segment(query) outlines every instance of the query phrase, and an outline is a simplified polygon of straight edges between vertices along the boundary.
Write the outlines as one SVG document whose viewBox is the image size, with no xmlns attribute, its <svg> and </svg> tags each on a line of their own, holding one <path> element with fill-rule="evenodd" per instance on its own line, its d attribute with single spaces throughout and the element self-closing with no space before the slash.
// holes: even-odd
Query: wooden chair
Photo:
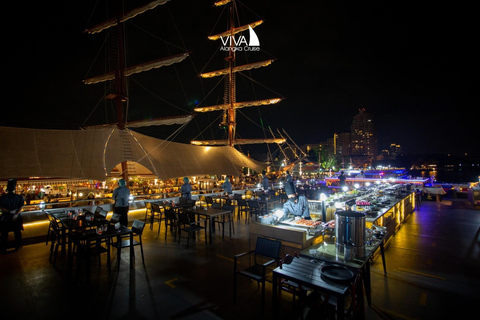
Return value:
<svg viewBox="0 0 480 320">
<path fill-rule="evenodd" d="M 236 300 L 237 282 L 237 275 L 243 276 L 252 280 L 257 281 L 257 284 L 262 286 L 261 293 L 261 303 L 262 311 L 263 313 L 265 298 L 265 283 L 267 279 L 267 276 L 272 273 L 266 271 L 279 266 L 280 260 L 281 242 L 258 236 L 255 249 L 250 251 L 238 254 L 234 256 L 234 301 Z M 248 266 L 245 268 L 240 269 L 240 259 L 249 261 Z"/>
<path fill-rule="evenodd" d="M 208 239 L 206 229 L 207 231 L 206 224 L 206 220 L 199 220 L 195 221 L 191 218 L 189 214 L 180 212 L 178 214 L 178 233 L 179 237 L 178 244 L 180 244 L 181 236 L 181 231 L 187 232 L 187 244 L 186 248 L 188 249 L 190 237 L 195 235 L 195 233 L 204 230 L 205 234 L 205 243 L 207 244 Z M 202 221 L 204 224 L 204 226 L 201 225 Z"/>
</svg>

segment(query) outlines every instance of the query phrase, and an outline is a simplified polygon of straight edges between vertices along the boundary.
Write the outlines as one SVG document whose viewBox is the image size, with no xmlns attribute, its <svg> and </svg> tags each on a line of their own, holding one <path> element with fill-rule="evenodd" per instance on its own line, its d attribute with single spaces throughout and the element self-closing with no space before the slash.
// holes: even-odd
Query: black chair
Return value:
<svg viewBox="0 0 480 320">
<path fill-rule="evenodd" d="M 238 213 L 237 220 L 240 221 L 242 213 L 243 214 L 245 214 L 245 223 L 248 223 L 249 219 L 249 208 L 246 200 L 244 199 L 239 198 L 237 199 Z"/>
<path fill-rule="evenodd" d="M 50 251 L 49 261 L 52 261 L 52 257 L 54 258 L 53 262 L 53 266 L 55 266 L 56 261 L 58 253 L 58 249 L 61 244 L 62 246 L 63 236 L 62 238 L 63 232 L 61 226 L 58 221 L 54 218 L 52 217 L 49 228 L 50 240 L 51 244 Z M 49 215 L 51 214 L 46 214 Z"/>
<path fill-rule="evenodd" d="M 151 222 L 150 226 L 150 230 L 153 230 L 153 223 L 157 220 L 159 224 L 158 229 L 158 234 L 159 234 L 161 226 L 161 221 L 164 219 L 162 209 L 164 210 L 159 203 L 151 203 L 152 211 L 150 215 Z"/>
<path fill-rule="evenodd" d="M 110 223 L 115 224 L 119 222 L 121 217 L 121 214 L 115 213 L 113 213 L 110 220 Z"/>
<path fill-rule="evenodd" d="M 146 209 L 145 214 L 144 220 L 145 224 L 147 222 L 147 218 L 148 218 L 153 214 L 153 210 L 152 206 L 150 202 L 146 201 L 145 204 L 145 211 Z"/>
<path fill-rule="evenodd" d="M 108 211 L 98 206 L 97 207 L 94 213 L 94 218 L 97 219 L 101 219 L 105 220 L 107 219 Z"/>
<path fill-rule="evenodd" d="M 115 245 L 116 248 L 119 249 L 125 248 L 133 246 L 140 246 L 142 257 L 142 261 L 145 265 L 144 256 L 142 238 L 143 233 L 146 222 L 135 219 L 133 223 L 131 228 L 133 232 L 133 241 L 131 244 L 130 240 L 130 236 L 125 236 L 120 239 Z M 117 253 L 120 254 L 120 251 Z M 119 269 L 120 265 L 118 265 Z"/>
<path fill-rule="evenodd" d="M 247 202 L 249 209 L 250 216 L 254 215 L 255 217 L 255 221 L 257 221 L 258 216 L 263 214 L 264 210 L 261 210 L 264 208 L 262 208 L 257 200 L 249 200 Z"/>
<path fill-rule="evenodd" d="M 286 202 L 288 201 L 288 195 L 287 197 L 286 193 L 281 193 L 280 196 L 280 204 L 282 205 Z"/>
<path fill-rule="evenodd" d="M 220 209 L 221 208 L 221 204 L 220 203 L 216 203 L 216 202 L 212 204 L 211 207 L 212 208 Z"/>
<path fill-rule="evenodd" d="M 307 304 L 311 305 L 316 302 L 316 295 L 314 295 L 315 291 L 309 287 L 300 284 L 290 280 L 282 279 L 280 282 L 280 289 L 291 294 L 292 296 L 292 302 L 294 309 L 296 306 L 296 299 L 298 296 L 299 304 L 297 309 L 300 313 L 300 319 L 304 319 L 304 309 Z M 287 254 L 283 260 L 282 265 L 291 263 L 295 259 L 294 256 Z"/>
<path fill-rule="evenodd" d="M 73 253 L 72 257 L 75 256 L 77 260 L 77 278 L 78 280 L 81 262 L 81 261 L 93 256 L 98 256 L 98 264 L 100 268 L 101 262 L 101 255 L 105 253 L 107 254 L 107 265 L 110 273 L 111 269 L 110 268 L 111 264 L 110 259 L 110 239 L 105 239 L 93 242 L 94 241 L 88 241 L 83 238 L 83 231 L 77 231 L 75 232 L 69 232 L 69 239 L 72 243 L 73 249 Z"/>
<path fill-rule="evenodd" d="M 183 231 L 187 232 L 188 235 L 187 240 L 187 250 L 188 248 L 190 239 L 190 235 L 195 236 L 195 233 L 199 231 L 204 230 L 205 234 L 205 242 L 207 245 L 207 238 L 208 240 L 206 229 L 206 220 L 199 220 L 195 221 L 195 220 L 191 218 L 189 214 L 183 212 L 179 212 L 178 215 L 178 232 L 179 238 L 178 243 L 180 243 L 181 237 L 181 232 Z M 204 226 L 201 225 L 202 221 L 204 224 Z"/>
<path fill-rule="evenodd" d="M 52 214 L 50 212 L 46 211 L 45 212 L 46 216 L 49 222 L 49 225 L 47 233 L 46 244 L 47 246 L 49 241 L 53 241 L 54 239 L 53 240 L 54 235 L 51 234 L 54 232 L 54 225 L 53 227 L 54 220 L 56 220 Z M 61 224 L 58 224 L 58 228 L 61 229 Z"/>
<path fill-rule="evenodd" d="M 363 283 L 362 272 L 360 271 L 355 277 L 352 282 L 346 294 L 344 314 L 346 319 L 365 319 L 365 311 L 364 298 L 365 296 Z M 337 310 L 338 307 L 336 297 L 323 294 L 322 297 L 325 303 Z"/>
<path fill-rule="evenodd" d="M 169 207 L 164 209 L 165 217 L 165 240 L 167 237 L 167 233 L 170 226 L 171 231 L 174 231 L 174 241 L 176 241 L 176 237 L 178 228 L 178 219 L 176 215 L 174 210 Z"/>
<path fill-rule="evenodd" d="M 187 199 L 186 201 L 186 205 L 190 206 L 191 207 L 195 206 L 196 204 L 196 200 L 191 199 Z"/>
<path fill-rule="evenodd" d="M 201 207 L 203 207 L 207 206 L 206 200 L 206 196 L 202 196 L 204 195 L 200 196 L 199 197 L 198 205 Z"/>
<path fill-rule="evenodd" d="M 214 202 L 213 203 L 213 198 L 209 196 L 207 196 L 205 197 L 206 205 L 207 207 L 211 207 L 212 206 Z"/>
<path fill-rule="evenodd" d="M 235 207 L 230 205 L 223 205 L 222 209 L 230 211 L 230 214 L 222 215 L 218 217 L 216 217 L 213 221 L 213 225 L 215 226 L 216 224 L 222 227 L 222 240 L 224 237 L 225 224 L 229 224 L 229 233 L 230 239 L 232 236 L 232 230 L 234 231 L 233 218 Z"/>
<path fill-rule="evenodd" d="M 282 243 L 279 241 L 261 237 L 257 237 L 255 250 L 250 251 L 238 254 L 234 256 L 234 301 L 236 300 L 237 282 L 237 275 L 241 275 L 257 282 L 258 286 L 262 285 L 261 296 L 261 306 L 263 312 L 265 297 L 265 283 L 267 279 L 274 267 L 278 267 L 280 263 L 280 252 Z M 241 269 L 239 267 L 241 261 L 248 260 L 248 266 Z"/>
</svg>

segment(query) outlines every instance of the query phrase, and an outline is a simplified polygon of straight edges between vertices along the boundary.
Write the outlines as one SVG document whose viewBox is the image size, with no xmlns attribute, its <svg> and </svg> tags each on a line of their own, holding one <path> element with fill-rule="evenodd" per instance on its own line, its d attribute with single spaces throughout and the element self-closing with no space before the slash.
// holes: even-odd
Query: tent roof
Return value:
<svg viewBox="0 0 480 320">
<path fill-rule="evenodd" d="M 3 154 L 0 163 L 0 179 L 23 177 L 45 177 L 105 180 L 115 166 L 124 161 L 130 161 L 137 162 L 149 169 L 156 176 L 162 180 L 184 176 L 192 176 L 210 174 L 216 174 L 237 175 L 241 167 L 248 167 L 260 173 L 265 165 L 249 158 L 234 148 L 226 146 L 216 147 L 197 146 L 167 141 L 143 135 L 128 129 L 120 130 L 116 127 L 104 128 L 96 128 L 85 130 L 57 130 L 17 128 L 0 126 Z"/>
</svg>

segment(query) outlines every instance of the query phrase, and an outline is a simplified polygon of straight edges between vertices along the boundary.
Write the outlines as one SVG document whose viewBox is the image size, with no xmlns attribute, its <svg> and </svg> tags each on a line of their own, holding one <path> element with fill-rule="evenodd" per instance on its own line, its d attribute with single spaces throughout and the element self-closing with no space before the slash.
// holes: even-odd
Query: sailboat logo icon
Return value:
<svg viewBox="0 0 480 320">
<path fill-rule="evenodd" d="M 258 37 L 254 31 L 249 24 L 249 35 L 250 39 L 249 40 L 249 46 L 258 46 L 260 45 Z"/>
<path fill-rule="evenodd" d="M 225 37 L 221 36 L 220 37 L 222 44 L 219 51 L 260 51 L 260 44 L 259 39 L 257 35 L 249 24 L 248 28 L 249 32 L 249 39 L 248 43 L 246 37 L 242 35 L 238 37 L 232 36 L 234 35 L 229 35 Z"/>
</svg>

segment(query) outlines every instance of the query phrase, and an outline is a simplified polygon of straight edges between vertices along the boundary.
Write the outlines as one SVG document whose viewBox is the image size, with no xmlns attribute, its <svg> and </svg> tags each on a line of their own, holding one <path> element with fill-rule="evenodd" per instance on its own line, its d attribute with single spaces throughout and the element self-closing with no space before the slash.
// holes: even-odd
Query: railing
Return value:
<svg viewBox="0 0 480 320">
<path fill-rule="evenodd" d="M 49 222 L 46 215 L 46 211 L 51 212 L 61 212 L 70 208 L 94 211 L 96 206 L 100 206 L 109 212 L 109 217 L 112 213 L 113 200 L 110 198 L 96 198 L 94 199 L 88 199 L 67 201 L 51 202 L 40 202 L 24 206 L 22 212 L 22 216 L 24 224 L 24 229 L 22 237 L 25 243 L 34 243 L 44 241 L 48 230 Z M 130 203 L 129 220 L 138 219 L 143 220 L 145 215 L 145 202 L 158 200 L 178 202 L 178 198 L 180 197 L 180 193 L 176 193 L 172 198 L 172 193 L 158 193 L 160 194 L 142 195 L 133 195 Z M 216 188 L 207 190 L 196 190 L 192 192 L 192 198 L 198 201 L 200 196 L 215 196 L 221 193 L 221 189 Z M 244 194 L 246 190 L 254 188 L 251 185 L 249 186 L 240 186 L 234 189 L 234 193 L 239 193 Z M 9 240 L 13 239 L 13 233 L 9 233 Z"/>
</svg>

